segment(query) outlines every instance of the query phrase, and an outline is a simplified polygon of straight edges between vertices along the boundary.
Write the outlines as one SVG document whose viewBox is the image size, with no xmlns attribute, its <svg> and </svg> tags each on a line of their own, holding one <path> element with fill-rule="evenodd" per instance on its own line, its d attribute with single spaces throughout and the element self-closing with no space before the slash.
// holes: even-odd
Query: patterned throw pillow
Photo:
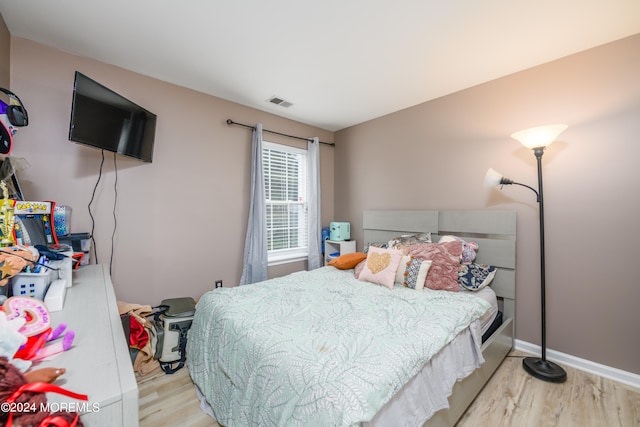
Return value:
<svg viewBox="0 0 640 427">
<path fill-rule="evenodd" d="M 363 253 L 368 254 L 369 248 L 371 247 L 375 247 L 383 249 L 387 249 L 388 247 L 388 242 L 372 242 L 374 243 L 369 243 L 365 244 Z"/>
<path fill-rule="evenodd" d="M 382 285 L 390 289 L 394 287 L 394 280 L 402 255 L 400 251 L 388 249 L 383 249 L 371 246 L 369 249 L 365 265 L 358 278 L 359 280 Z"/>
<path fill-rule="evenodd" d="M 433 243 L 422 243 L 411 245 L 409 255 L 427 260 L 431 260 L 432 264 L 428 272 L 425 284 L 425 287 L 436 290 L 445 290 L 455 292 L 459 291 L 458 278 L 458 267 L 460 264 L 460 256 L 462 252 L 462 242 L 458 240 L 455 241 L 435 244 Z"/>
<path fill-rule="evenodd" d="M 426 260 L 419 258 L 407 256 L 403 256 L 396 274 L 395 284 L 396 283 L 415 290 L 422 290 L 424 287 L 427 275 L 432 262 L 430 260 Z"/>
<path fill-rule="evenodd" d="M 442 243 L 447 242 L 458 240 L 462 242 L 463 248 L 460 260 L 461 263 L 472 263 L 475 259 L 477 255 L 477 250 L 479 249 L 479 245 L 474 242 L 468 242 L 456 236 L 446 235 L 441 237 L 438 243 Z"/>
<path fill-rule="evenodd" d="M 460 287 L 472 291 L 477 291 L 489 285 L 494 278 L 497 270 L 496 267 L 482 264 L 460 264 L 458 270 L 458 280 Z"/>
<path fill-rule="evenodd" d="M 388 248 L 401 250 L 405 256 L 409 250 L 409 246 L 418 243 L 431 243 L 431 232 L 422 232 L 424 233 L 408 234 L 397 236 L 389 240 L 388 244 Z"/>
</svg>

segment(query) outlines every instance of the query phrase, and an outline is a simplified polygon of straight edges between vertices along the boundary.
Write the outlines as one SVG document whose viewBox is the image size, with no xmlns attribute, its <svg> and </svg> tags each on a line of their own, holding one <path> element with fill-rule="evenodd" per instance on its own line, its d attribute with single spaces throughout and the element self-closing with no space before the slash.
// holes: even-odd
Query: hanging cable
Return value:
<svg viewBox="0 0 640 427">
<path fill-rule="evenodd" d="M 274 131 L 263 129 L 263 132 L 266 132 L 295 139 L 303 140 L 308 141 L 313 141 L 313 138 L 307 138 L 290 135 Z M 226 122 L 229 125 L 236 125 L 256 130 L 254 126 L 238 123 L 230 119 L 227 119 Z M 319 141 L 319 143 L 335 147 L 335 143 L 331 143 L 327 142 Z"/>
<path fill-rule="evenodd" d="M 91 219 L 91 232 L 90 239 L 93 244 L 94 258 L 97 265 L 98 263 L 98 259 L 97 254 L 96 243 L 94 238 L 95 220 L 91 208 L 92 203 L 93 203 L 98 185 L 101 179 L 103 166 L 105 158 L 104 155 L 104 150 L 101 150 L 101 161 L 99 169 L 99 175 L 93 190 L 91 199 L 88 205 L 88 209 L 89 215 Z"/>
<path fill-rule="evenodd" d="M 115 240 L 115 236 L 117 228 L 117 220 L 116 211 L 118 195 L 117 188 L 118 178 L 117 159 L 115 151 L 113 154 L 114 168 L 115 173 L 114 190 L 114 199 L 113 212 L 114 226 L 111 238 L 111 248 L 110 261 L 109 266 L 110 276 L 113 277 L 112 271 L 114 252 Z"/>
</svg>

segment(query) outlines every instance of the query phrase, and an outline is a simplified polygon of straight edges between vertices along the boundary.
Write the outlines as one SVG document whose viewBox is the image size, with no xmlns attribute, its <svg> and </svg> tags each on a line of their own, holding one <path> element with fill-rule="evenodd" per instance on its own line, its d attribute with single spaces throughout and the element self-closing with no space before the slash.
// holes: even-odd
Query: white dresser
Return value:
<svg viewBox="0 0 640 427">
<path fill-rule="evenodd" d="M 47 366 L 65 368 L 67 372 L 54 383 L 73 392 L 88 395 L 89 400 L 85 402 L 57 394 L 47 393 L 48 401 L 60 403 L 63 410 L 62 402 L 71 402 L 81 413 L 81 419 L 86 427 L 138 426 L 138 388 L 120 318 L 115 296 L 107 265 L 86 265 L 73 272 L 73 286 L 67 289 L 63 310 L 51 313 L 53 328 L 63 322 L 76 333 L 72 348 L 52 359 L 33 366 L 34 368 Z"/>
</svg>

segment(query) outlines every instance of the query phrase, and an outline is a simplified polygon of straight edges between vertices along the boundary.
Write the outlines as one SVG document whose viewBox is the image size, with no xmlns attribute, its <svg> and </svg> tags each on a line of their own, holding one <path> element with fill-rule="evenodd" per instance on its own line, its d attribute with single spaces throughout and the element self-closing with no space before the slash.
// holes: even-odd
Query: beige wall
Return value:
<svg viewBox="0 0 640 427">
<path fill-rule="evenodd" d="M 515 131 L 542 124 L 565 123 L 570 126 L 543 156 L 547 269 L 547 348 L 640 374 L 640 342 L 638 336 L 640 288 L 634 267 L 638 253 L 640 206 L 640 142 L 640 34 L 622 40 L 434 100 L 336 133 L 336 217 L 352 222 L 352 232 L 362 248 L 361 219 L 364 209 L 516 209 L 518 213 L 517 273 L 517 339 L 540 344 L 539 247 L 537 206 L 533 192 L 513 185 L 500 191 L 483 189 L 484 174 L 490 166 L 517 181 L 537 186 L 536 162 L 533 153 L 508 136 Z"/>
<path fill-rule="evenodd" d="M 493 167 L 516 180 L 536 186 L 535 158 L 508 136 L 514 131 L 541 124 L 563 122 L 571 126 L 543 155 L 547 240 L 548 348 L 640 374 L 638 334 L 640 290 L 633 268 L 640 210 L 640 171 L 636 165 L 640 152 L 640 79 L 640 36 L 634 36 L 392 114 L 336 133 L 335 170 L 333 148 L 322 146 L 323 224 L 333 220 L 352 221 L 352 234 L 362 248 L 361 219 L 363 209 L 489 208 L 518 210 L 518 255 L 517 338 L 539 344 L 538 216 L 533 193 L 520 187 L 505 187 L 501 192 L 483 189 L 482 180 L 487 167 Z M 149 165 L 118 157 L 118 204 L 113 275 L 118 299 L 153 304 L 164 298 L 189 295 L 197 297 L 221 278 L 228 287 L 239 281 L 247 204 L 250 132 L 223 124 L 227 117 L 243 123 L 262 122 L 266 128 L 332 141 L 331 133 L 24 40 L 10 38 L 5 26 L 0 24 L 0 58 L 8 58 L 11 39 L 11 87 L 27 105 L 32 123 L 16 135 L 13 155 L 27 158 L 32 167 L 19 175 L 28 198 L 51 199 L 73 207 L 73 231 L 89 231 L 90 223 L 87 208 L 98 174 L 100 152 L 67 141 L 73 71 L 80 70 L 159 115 L 154 163 Z M 93 205 L 100 262 L 110 262 L 114 177 L 113 158 L 108 154 Z M 269 269 L 272 276 L 303 268 L 304 263 Z M 0 69 L 0 82 L 8 85 L 7 60 Z M 295 140 L 271 140 L 295 145 Z"/>
<path fill-rule="evenodd" d="M 9 88 L 10 84 L 10 41 L 11 37 L 6 25 L 2 16 L 0 14 L 0 86 L 5 88 Z"/>
<path fill-rule="evenodd" d="M 68 141 L 68 133 L 74 74 L 78 70 L 158 115 L 153 163 L 149 164 L 117 156 L 117 231 L 115 236 L 112 274 L 117 298 L 134 303 L 156 304 L 165 298 L 188 296 L 197 297 L 214 286 L 215 279 L 222 279 L 225 286 L 234 286 L 239 280 L 249 204 L 251 132 L 246 128 L 225 125 L 226 118 L 245 124 L 263 123 L 264 128 L 300 136 L 319 136 L 322 141 L 333 141 L 332 133 L 88 59 L 63 52 L 23 39 L 11 38 L 11 72 L 12 88 L 21 98 L 29 112 L 30 124 L 16 135 L 12 156 L 26 158 L 32 166 L 19 174 L 26 198 L 52 200 L 72 207 L 72 232 L 90 231 L 89 203 L 97 180 L 102 152 Z M 99 263 L 110 263 L 115 179 L 113 153 L 107 153 L 100 182 L 92 205 Z M 322 218 L 327 225 L 333 215 L 333 147 L 321 145 Z M 270 271 L 271 276 L 305 268 L 305 262 L 277 267 Z M 295 146 L 305 142 L 264 133 L 264 139 Z"/>
</svg>

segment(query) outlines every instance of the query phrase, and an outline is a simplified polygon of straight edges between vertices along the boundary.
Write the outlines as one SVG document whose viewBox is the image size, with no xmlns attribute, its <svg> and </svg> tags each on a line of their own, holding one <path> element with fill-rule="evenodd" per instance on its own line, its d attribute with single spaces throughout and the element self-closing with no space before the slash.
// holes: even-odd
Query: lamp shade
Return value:
<svg viewBox="0 0 640 427">
<path fill-rule="evenodd" d="M 500 185 L 501 183 L 502 178 L 502 174 L 501 174 L 493 169 L 494 168 L 489 168 L 485 176 L 484 182 L 484 186 L 489 188 L 492 187 L 496 187 Z"/>
<path fill-rule="evenodd" d="M 512 134 L 511 137 L 517 140 L 526 147 L 531 149 L 548 147 L 568 126 L 563 124 L 556 124 L 554 125 L 548 125 L 531 128 L 519 131 Z"/>
</svg>

